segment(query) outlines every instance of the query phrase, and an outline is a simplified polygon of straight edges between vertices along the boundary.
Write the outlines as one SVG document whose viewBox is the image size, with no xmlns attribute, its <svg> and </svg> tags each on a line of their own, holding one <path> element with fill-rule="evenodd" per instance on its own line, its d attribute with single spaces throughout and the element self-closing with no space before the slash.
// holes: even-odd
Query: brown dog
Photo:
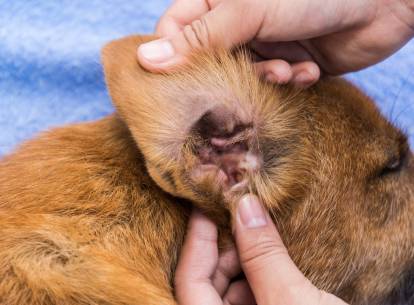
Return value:
<svg viewBox="0 0 414 305">
<path fill-rule="evenodd" d="M 230 241 L 229 218 L 235 200 L 248 191 L 256 193 L 271 212 L 293 259 L 314 284 L 354 304 L 393 304 L 404 301 L 413 305 L 414 247 L 414 162 L 405 136 L 382 117 L 370 100 L 343 80 L 326 80 L 309 90 L 301 92 L 287 87 L 276 87 L 262 82 L 255 76 L 252 66 L 242 52 L 233 56 L 224 52 L 199 54 L 193 58 L 192 64 L 171 75 L 153 75 L 142 70 L 136 62 L 136 46 L 149 38 L 130 37 L 108 44 L 103 54 L 107 83 L 118 113 L 96 122 L 75 125 L 54 130 L 26 143 L 0 163 L 0 304 L 175 304 L 172 283 L 191 205 L 197 205 L 220 226 L 221 247 Z"/>
</svg>

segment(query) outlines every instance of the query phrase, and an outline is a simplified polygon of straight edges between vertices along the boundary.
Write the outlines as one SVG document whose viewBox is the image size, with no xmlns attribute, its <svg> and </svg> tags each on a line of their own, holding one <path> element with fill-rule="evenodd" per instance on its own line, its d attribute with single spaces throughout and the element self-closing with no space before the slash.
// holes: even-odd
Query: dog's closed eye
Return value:
<svg viewBox="0 0 414 305">
<path fill-rule="evenodd" d="M 392 174 L 399 173 L 404 167 L 407 163 L 408 156 L 410 152 L 408 142 L 406 137 L 405 136 L 401 136 L 399 140 L 399 151 L 395 154 L 388 158 L 386 162 L 379 171 L 378 177 L 382 178 L 388 176 Z"/>
</svg>

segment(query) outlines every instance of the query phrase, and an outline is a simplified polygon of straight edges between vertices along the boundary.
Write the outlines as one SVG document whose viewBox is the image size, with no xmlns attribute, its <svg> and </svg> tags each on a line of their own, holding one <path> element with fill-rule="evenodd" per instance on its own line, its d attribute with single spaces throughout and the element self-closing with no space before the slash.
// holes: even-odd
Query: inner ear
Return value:
<svg viewBox="0 0 414 305">
<path fill-rule="evenodd" d="M 207 112 L 196 122 L 191 131 L 193 143 L 192 147 L 193 153 L 198 160 L 199 164 L 195 169 L 195 180 L 202 180 L 208 177 L 221 186 L 223 192 L 238 190 L 246 188 L 249 181 L 249 177 L 260 169 L 262 162 L 257 143 L 255 128 L 252 122 L 243 122 L 237 118 L 236 114 L 228 109 L 224 106 L 219 106 Z"/>
</svg>

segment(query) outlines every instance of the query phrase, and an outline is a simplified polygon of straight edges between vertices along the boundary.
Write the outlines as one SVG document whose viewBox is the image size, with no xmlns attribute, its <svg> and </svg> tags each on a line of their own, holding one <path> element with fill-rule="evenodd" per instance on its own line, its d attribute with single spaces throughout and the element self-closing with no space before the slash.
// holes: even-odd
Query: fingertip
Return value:
<svg viewBox="0 0 414 305">
<path fill-rule="evenodd" d="M 166 72 L 171 70 L 184 62 L 184 57 L 176 52 L 176 51 L 169 38 L 163 38 L 155 40 L 140 45 L 137 49 L 137 54 L 138 62 L 147 70 L 153 72 Z"/>
<path fill-rule="evenodd" d="M 314 84 L 317 80 L 314 76 L 306 71 L 301 71 L 293 77 L 292 83 L 299 87 L 305 88 L 309 87 Z"/>
<path fill-rule="evenodd" d="M 306 62 L 298 63 L 293 65 L 292 68 L 293 72 L 292 83 L 300 87 L 306 88 L 309 87 L 314 84 L 319 80 L 321 73 L 319 66 L 316 63 L 308 61 Z"/>
<path fill-rule="evenodd" d="M 289 83 L 292 77 L 292 75 L 293 74 L 284 72 L 278 73 L 272 72 L 268 72 L 265 76 L 266 81 L 271 82 L 269 83 L 279 84 L 281 85 Z"/>
<path fill-rule="evenodd" d="M 292 73 L 292 69 L 289 63 L 283 60 L 269 60 L 257 63 L 256 62 L 257 71 L 259 75 L 263 75 L 266 80 L 272 83 L 282 84 L 286 84 L 291 80 L 293 75 Z"/>
<path fill-rule="evenodd" d="M 235 221 L 236 223 L 236 230 L 243 230 L 255 229 L 267 226 L 268 220 L 267 213 L 261 203 L 258 197 L 252 194 L 246 194 L 239 200 L 237 204 L 236 217 Z"/>
</svg>

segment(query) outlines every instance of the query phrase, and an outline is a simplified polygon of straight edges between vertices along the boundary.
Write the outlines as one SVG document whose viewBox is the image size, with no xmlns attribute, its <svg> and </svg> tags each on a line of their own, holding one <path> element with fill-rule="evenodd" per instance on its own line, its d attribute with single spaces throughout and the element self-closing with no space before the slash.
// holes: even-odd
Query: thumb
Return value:
<svg viewBox="0 0 414 305">
<path fill-rule="evenodd" d="M 330 294 L 321 291 L 310 283 L 292 261 L 284 245 L 278 232 L 269 215 L 264 209 L 256 197 L 252 195 L 246 195 L 240 201 L 238 205 L 234 221 L 234 232 L 241 265 L 255 297 L 257 304 L 266 305 L 292 304 L 299 305 L 303 304 L 312 305 L 334 305 L 345 304 L 343 301 Z"/>
<path fill-rule="evenodd" d="M 162 72 L 171 70 L 175 66 L 185 63 L 188 55 L 193 49 L 210 48 L 222 48 L 229 49 L 235 46 L 253 39 L 259 30 L 263 20 L 265 10 L 263 5 L 258 5 L 253 1 L 219 1 L 213 8 L 197 19 L 186 25 L 177 33 L 169 37 L 165 37 L 142 45 L 138 48 L 138 59 L 141 65 L 148 70 L 154 72 Z"/>
</svg>

